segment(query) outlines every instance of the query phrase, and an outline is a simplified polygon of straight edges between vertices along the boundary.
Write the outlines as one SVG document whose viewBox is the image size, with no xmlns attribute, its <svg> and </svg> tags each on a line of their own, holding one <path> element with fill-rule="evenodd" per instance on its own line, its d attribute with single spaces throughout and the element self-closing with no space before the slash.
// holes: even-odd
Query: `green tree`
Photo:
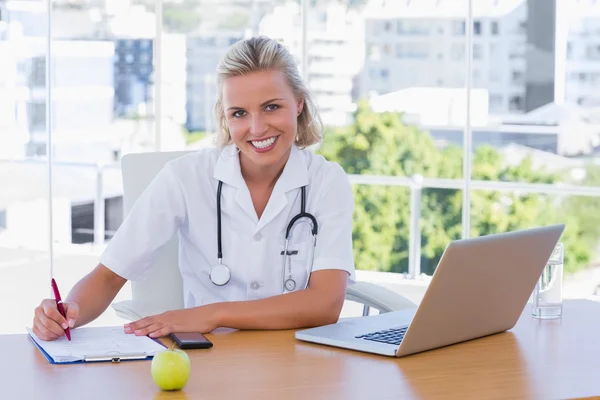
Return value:
<svg viewBox="0 0 600 400">
<path fill-rule="evenodd" d="M 187 146 L 188 145 L 189 145 L 203 139 L 207 136 L 207 133 L 203 131 L 189 131 L 184 127 L 182 127 L 182 131 L 183 131 Z"/>
<path fill-rule="evenodd" d="M 320 152 L 327 158 L 338 162 L 350 174 L 405 176 L 421 175 L 427 177 L 455 177 L 460 175 L 460 166 L 448 156 L 454 153 L 452 149 L 442 152 L 438 151 L 431 137 L 413 127 L 404 125 L 398 115 L 391 113 L 378 114 L 369 109 L 366 102 L 361 102 L 355 115 L 355 123 L 347 127 L 327 131 Z M 399 272 L 406 272 L 408 268 L 410 200 L 410 190 L 405 187 L 394 187 L 370 185 L 354 185 L 356 209 L 353 235 L 356 265 L 362 269 Z M 451 225 L 456 213 L 443 213 L 444 220 L 437 218 L 440 214 L 433 215 L 432 209 L 456 207 L 457 200 L 447 201 L 456 197 L 456 191 L 424 190 L 423 201 L 431 206 L 423 207 L 422 219 L 430 222 L 424 226 L 422 241 L 425 258 L 429 255 L 434 256 L 438 252 L 429 250 L 447 244 L 450 235 L 460 234 L 460 229 L 444 229 L 444 225 Z"/>
<path fill-rule="evenodd" d="M 197 29 L 200 25 L 202 18 L 200 12 L 198 11 L 199 7 L 198 2 L 194 0 L 183 0 L 182 2 L 178 3 L 169 2 L 164 4 L 163 15 L 163 24 L 166 31 L 172 33 L 189 33 Z"/>
<path fill-rule="evenodd" d="M 588 265 L 592 260 L 592 258 L 598 248 L 598 240 L 600 233 L 600 198 L 596 197 L 580 196 L 565 196 L 560 199 L 560 215 L 562 219 L 568 221 L 565 235 L 563 235 L 565 244 L 565 268 L 569 271 L 574 271 L 581 265 Z M 588 164 L 585 168 L 585 177 L 581 183 L 583 186 L 600 186 L 600 166 L 592 164 Z M 571 180 L 566 176 L 562 176 L 565 181 Z"/>
<path fill-rule="evenodd" d="M 349 174 L 398 176 L 407 177 L 417 176 L 454 179 L 462 178 L 463 150 L 456 146 L 448 146 L 441 150 L 437 148 L 430 134 L 402 123 L 402 115 L 394 113 L 374 113 L 365 102 L 360 102 L 354 116 L 354 123 L 347 127 L 327 130 L 319 152 L 329 159 L 338 162 Z M 573 271 L 589 262 L 600 236 L 600 216 L 586 219 L 586 215 L 598 209 L 600 201 L 592 198 L 563 198 L 556 196 L 508 192 L 475 190 L 471 194 L 471 237 L 561 222 L 568 225 L 563 237 L 567 271 Z M 405 187 L 366 185 L 354 185 L 355 207 L 353 238 L 355 260 L 358 269 L 400 272 L 406 272 L 408 267 L 410 201 L 410 189 Z M 448 242 L 461 237 L 462 225 L 462 191 L 447 189 L 423 189 L 421 201 L 421 271 L 432 274 Z M 561 176 L 534 167 L 531 159 L 527 158 L 515 165 L 508 165 L 498 151 L 490 146 L 480 146 L 474 152 L 472 174 L 475 180 L 514 181 L 537 183 L 555 183 Z M 600 185 L 600 168 L 587 175 L 590 181 Z"/>
</svg>

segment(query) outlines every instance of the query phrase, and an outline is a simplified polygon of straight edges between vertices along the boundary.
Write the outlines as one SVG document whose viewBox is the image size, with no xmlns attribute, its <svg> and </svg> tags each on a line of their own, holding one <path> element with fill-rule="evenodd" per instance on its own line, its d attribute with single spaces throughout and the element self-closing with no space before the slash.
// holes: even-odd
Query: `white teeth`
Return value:
<svg viewBox="0 0 600 400">
<path fill-rule="evenodd" d="M 276 138 L 277 137 L 273 137 L 262 141 L 251 141 L 252 144 L 257 148 L 265 148 L 270 146 L 275 142 Z"/>
</svg>

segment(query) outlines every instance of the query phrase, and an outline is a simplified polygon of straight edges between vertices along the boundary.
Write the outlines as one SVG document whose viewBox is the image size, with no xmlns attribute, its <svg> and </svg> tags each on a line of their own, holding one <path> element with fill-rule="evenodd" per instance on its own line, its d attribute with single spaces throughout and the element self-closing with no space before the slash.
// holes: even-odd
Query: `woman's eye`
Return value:
<svg viewBox="0 0 600 400">
<path fill-rule="evenodd" d="M 239 110 L 235 112 L 231 115 L 235 118 L 239 118 L 245 115 L 245 111 L 241 110 Z"/>
<path fill-rule="evenodd" d="M 275 104 L 271 104 L 266 107 L 267 111 L 273 111 L 279 108 L 279 106 Z"/>
</svg>

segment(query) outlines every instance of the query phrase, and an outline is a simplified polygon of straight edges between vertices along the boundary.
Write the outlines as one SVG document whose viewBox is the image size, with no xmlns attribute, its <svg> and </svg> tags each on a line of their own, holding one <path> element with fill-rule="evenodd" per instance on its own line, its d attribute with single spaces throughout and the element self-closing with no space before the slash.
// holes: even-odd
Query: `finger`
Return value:
<svg viewBox="0 0 600 400">
<path fill-rule="evenodd" d="M 54 321 L 44 314 L 43 310 L 37 311 L 36 317 L 40 325 L 46 329 L 59 337 L 64 334 L 64 329 L 55 321 Z"/>
<path fill-rule="evenodd" d="M 65 329 L 68 325 L 64 317 L 59 312 L 55 302 L 52 300 L 46 301 L 46 300 L 42 303 L 42 307 L 45 315 L 56 322 Z"/>
<path fill-rule="evenodd" d="M 66 302 L 68 303 L 64 303 L 67 322 L 69 327 L 73 328 L 78 317 L 79 312 L 79 308 L 77 303 L 71 302 Z"/>
<path fill-rule="evenodd" d="M 36 336 L 42 340 L 48 340 L 50 339 L 46 338 L 44 334 L 43 335 L 39 329 L 38 329 L 36 325 L 34 325 L 32 329 L 33 332 Z"/>
<path fill-rule="evenodd" d="M 40 324 L 36 324 L 33 329 L 34 333 L 41 339 L 47 341 L 54 340 L 58 338 L 59 337 L 55 335 Z"/>
<path fill-rule="evenodd" d="M 125 324 L 125 332 L 127 333 L 131 333 L 138 330 L 145 328 L 155 323 L 155 321 L 153 317 L 148 317 L 141 319 L 131 323 Z"/>
<path fill-rule="evenodd" d="M 133 331 L 136 336 L 145 336 L 162 329 L 165 328 L 165 325 L 160 323 L 156 323 L 144 328 Z"/>
<path fill-rule="evenodd" d="M 157 338 L 166 336 L 170 334 L 172 330 L 169 326 L 165 326 L 165 327 L 150 333 L 149 336 L 152 338 Z"/>
</svg>

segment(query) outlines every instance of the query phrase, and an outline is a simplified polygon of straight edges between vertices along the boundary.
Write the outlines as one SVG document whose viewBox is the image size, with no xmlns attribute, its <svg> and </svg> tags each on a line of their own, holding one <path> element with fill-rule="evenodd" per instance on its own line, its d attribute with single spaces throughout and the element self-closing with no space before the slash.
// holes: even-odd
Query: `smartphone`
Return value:
<svg viewBox="0 0 600 400">
<path fill-rule="evenodd" d="M 214 345 L 203 334 L 195 332 L 186 332 L 184 333 L 171 333 L 170 338 L 176 342 L 180 349 L 203 349 L 210 348 Z"/>
</svg>

